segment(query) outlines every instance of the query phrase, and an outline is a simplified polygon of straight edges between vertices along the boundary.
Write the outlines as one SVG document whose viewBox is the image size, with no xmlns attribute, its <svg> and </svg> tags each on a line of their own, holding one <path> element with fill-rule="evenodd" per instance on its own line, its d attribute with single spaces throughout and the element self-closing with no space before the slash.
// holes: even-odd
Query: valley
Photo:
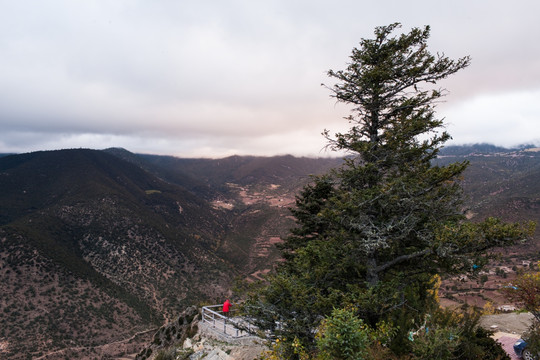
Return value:
<svg viewBox="0 0 540 360">
<path fill-rule="evenodd" d="M 77 149 L 0 157 L 0 307 L 0 357 L 10 359 L 36 358 L 51 353 L 47 359 L 64 358 L 69 349 L 97 357 L 108 346 L 107 354 L 117 356 L 147 342 L 152 333 L 144 333 L 171 319 L 186 306 L 220 302 L 226 297 L 234 296 L 231 289 L 236 279 L 252 281 L 261 280 L 280 258 L 276 246 L 295 224 L 288 208 L 294 206 L 295 196 L 310 179 L 310 174 L 322 174 L 341 163 L 341 159 L 316 159 L 287 156 L 264 158 L 235 156 L 223 159 L 184 159 L 162 156 L 138 155 L 122 149 L 94 150 Z M 445 148 L 439 162 L 467 161 L 471 164 L 463 179 L 469 217 L 473 220 L 495 215 L 507 221 L 540 220 L 540 154 L 529 149 L 507 149 L 473 146 Z M 495 312 L 499 306 L 509 305 L 496 290 L 540 258 L 539 232 L 532 241 L 505 250 L 489 272 L 479 273 L 477 278 L 444 278 L 440 288 L 441 303 L 446 306 L 474 305 Z M 124 343 L 138 332 L 139 336 Z"/>
</svg>

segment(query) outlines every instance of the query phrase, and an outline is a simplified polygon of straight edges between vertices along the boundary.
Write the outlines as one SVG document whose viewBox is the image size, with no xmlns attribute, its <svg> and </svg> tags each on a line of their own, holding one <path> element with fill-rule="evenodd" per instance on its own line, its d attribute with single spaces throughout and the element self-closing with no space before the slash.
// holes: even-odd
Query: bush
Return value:
<svg viewBox="0 0 540 360">
<path fill-rule="evenodd" d="M 539 321 L 535 319 L 532 324 L 527 331 L 523 336 L 526 340 L 529 348 L 533 354 L 540 353 L 540 321 Z"/>
<path fill-rule="evenodd" d="M 493 359 L 506 360 L 511 360 L 500 344 L 491 338 L 492 332 L 484 329 L 479 326 L 479 322 L 481 314 L 477 311 L 471 310 L 467 310 L 460 313 L 444 309 L 437 309 L 426 322 L 425 327 L 426 331 L 422 328 L 417 332 L 418 338 L 415 337 L 412 346 L 415 359 L 448 359 L 471 360 L 489 360 Z M 450 354 L 447 350 L 451 350 Z"/>
<path fill-rule="evenodd" d="M 440 360 L 455 359 L 454 353 L 459 344 L 458 330 L 454 328 L 436 327 L 427 327 L 418 332 L 412 343 L 413 359 L 423 360 L 442 359 Z"/>
<path fill-rule="evenodd" d="M 491 337 L 494 332 L 481 328 L 479 324 L 481 313 L 475 310 L 469 310 L 463 312 L 456 317 L 457 321 L 457 326 L 461 329 L 460 343 L 456 351 L 456 358 L 466 360 L 488 360 L 492 359 L 507 360 L 511 359 L 498 342 Z"/>
<path fill-rule="evenodd" d="M 175 360 L 176 356 L 176 349 L 174 348 L 170 348 L 165 350 L 160 350 L 159 352 L 154 359 L 155 360 Z"/>
<path fill-rule="evenodd" d="M 325 319 L 320 326 L 316 342 L 320 359 L 327 360 L 335 359 L 340 360 L 350 359 L 352 360 L 367 359 L 368 349 L 370 342 L 369 328 L 364 324 L 363 320 L 357 317 L 351 309 L 335 309 L 330 317 Z"/>
<path fill-rule="evenodd" d="M 192 349 L 183 349 L 182 351 L 181 349 L 177 358 L 177 360 L 186 360 L 190 358 L 190 357 L 194 352 L 194 350 Z"/>
</svg>

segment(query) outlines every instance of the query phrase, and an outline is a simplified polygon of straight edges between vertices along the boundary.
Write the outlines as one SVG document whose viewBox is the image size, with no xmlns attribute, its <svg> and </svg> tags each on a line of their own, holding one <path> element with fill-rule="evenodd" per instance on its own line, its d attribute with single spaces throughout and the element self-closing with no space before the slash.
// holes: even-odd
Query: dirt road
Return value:
<svg viewBox="0 0 540 360">
<path fill-rule="evenodd" d="M 494 337 L 502 346 L 504 350 L 508 353 L 512 360 L 517 360 L 519 359 L 514 352 L 513 345 L 527 329 L 531 324 L 533 317 L 530 313 L 510 313 L 506 314 L 488 315 L 482 317 L 480 323 L 485 328 L 490 329 L 495 331 Z"/>
<path fill-rule="evenodd" d="M 528 313 L 506 313 L 508 314 L 487 315 L 483 316 L 480 321 L 480 325 L 485 328 L 493 330 L 496 332 L 503 332 L 507 333 L 520 335 L 524 333 L 531 324 L 533 318 L 532 314 Z"/>
</svg>

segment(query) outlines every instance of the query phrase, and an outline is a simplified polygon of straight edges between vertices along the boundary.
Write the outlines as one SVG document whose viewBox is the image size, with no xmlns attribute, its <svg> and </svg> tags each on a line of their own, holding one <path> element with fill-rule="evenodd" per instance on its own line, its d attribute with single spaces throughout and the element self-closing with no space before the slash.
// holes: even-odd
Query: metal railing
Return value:
<svg viewBox="0 0 540 360">
<path fill-rule="evenodd" d="M 253 327 L 246 321 L 240 317 L 233 317 L 231 313 L 236 312 L 233 310 L 229 311 L 230 316 L 225 316 L 221 310 L 222 305 L 202 306 L 202 321 L 209 324 L 218 331 L 226 335 L 234 338 L 238 338 L 252 335 Z"/>
</svg>

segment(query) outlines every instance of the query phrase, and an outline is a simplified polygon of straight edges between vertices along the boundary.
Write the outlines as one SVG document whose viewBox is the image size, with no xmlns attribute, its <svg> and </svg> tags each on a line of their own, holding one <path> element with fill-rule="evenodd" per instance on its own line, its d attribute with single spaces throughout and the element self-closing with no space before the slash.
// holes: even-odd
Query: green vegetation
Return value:
<svg viewBox="0 0 540 360">
<path fill-rule="evenodd" d="M 317 341 L 317 347 L 320 353 L 320 358 L 329 360 L 334 359 L 364 359 L 368 358 L 369 332 L 369 328 L 364 324 L 363 320 L 357 317 L 354 312 L 347 309 L 334 309 L 331 316 L 322 321 L 319 331 Z"/>
<path fill-rule="evenodd" d="M 523 309 L 532 313 L 536 320 L 540 322 L 540 271 L 532 271 L 533 272 L 525 272 L 519 275 L 510 285 L 503 289 L 503 291 L 508 299 L 514 302 L 518 305 L 522 306 Z M 540 270 L 540 261 L 537 264 L 539 270 Z"/>
<path fill-rule="evenodd" d="M 194 354 L 192 349 L 185 350 L 183 349 L 178 349 L 175 347 L 171 347 L 171 348 L 160 350 L 156 356 L 155 356 L 154 360 L 182 360 L 189 359 L 190 355 Z"/>
<path fill-rule="evenodd" d="M 441 130 L 443 122 L 435 117 L 435 105 L 445 93 L 434 84 L 470 65 L 468 56 L 455 61 L 441 55 L 433 55 L 426 50 L 430 27 L 412 29 L 407 35 L 391 36 L 400 24 L 375 28 L 375 39 L 362 39 L 359 49 L 354 49 L 346 70 L 327 72 L 337 83 L 330 88 L 333 98 L 352 106 L 352 114 L 347 119 L 352 126 L 348 132 L 331 136 L 328 130 L 324 133 L 332 149 L 349 153 L 343 166 L 313 180 L 298 196 L 293 214 L 298 225 L 281 246 L 285 260 L 269 278 L 269 283 L 251 293 L 245 308 L 261 329 L 269 330 L 280 342 L 277 358 L 362 358 L 366 351 L 368 334 L 386 328 L 385 334 L 391 334 L 389 341 L 374 341 L 397 355 L 407 354 L 413 358 L 469 359 L 469 354 L 458 350 L 474 337 L 461 337 L 457 330 L 457 320 L 451 324 L 443 321 L 438 313 L 438 274 L 468 273 L 474 276 L 488 261 L 487 249 L 509 245 L 532 234 L 534 224 L 505 223 L 493 217 L 473 224 L 464 217 L 460 180 L 468 162 L 434 165 L 438 152 L 451 135 Z M 364 335 L 336 333 L 331 324 L 344 321 Z M 353 308 L 357 319 L 345 318 L 332 310 Z M 358 343 L 345 347 L 336 339 L 345 337 L 359 336 Z M 322 324 L 324 342 L 316 342 L 316 330 Z M 416 342 L 410 340 L 410 331 L 423 333 Z M 433 331 L 421 330 L 419 324 L 433 323 Z M 488 334 L 474 333 L 483 340 Z"/>
<path fill-rule="evenodd" d="M 46 151 L 0 158 L 0 243 L 0 271 L 3 276 L 1 291 L 12 295 L 6 299 L 8 312 L 2 322 L 5 335 L 14 340 L 9 349 L 27 348 L 32 350 L 53 351 L 68 346 L 98 344 L 116 340 L 142 328 L 161 323 L 164 316 L 174 314 L 187 305 L 208 297 L 215 290 L 214 283 L 226 288 L 228 275 L 233 278 L 236 268 L 213 251 L 215 239 L 223 232 L 221 214 L 213 212 L 209 204 L 181 186 L 164 182 L 139 166 L 102 151 L 80 149 L 76 150 Z M 75 293 L 77 287 L 61 279 L 68 279 L 82 287 Z M 39 312 L 52 315 L 43 317 Z"/>
<path fill-rule="evenodd" d="M 534 317 L 533 322 L 526 333 L 522 336 L 527 340 L 529 348 L 533 354 L 540 354 L 540 271 L 531 271 L 531 272 L 521 273 L 510 285 L 503 289 L 503 291 L 507 298 L 520 306 L 525 310 L 530 312 Z M 538 270 L 540 270 L 540 261 L 537 262 Z"/>
</svg>

